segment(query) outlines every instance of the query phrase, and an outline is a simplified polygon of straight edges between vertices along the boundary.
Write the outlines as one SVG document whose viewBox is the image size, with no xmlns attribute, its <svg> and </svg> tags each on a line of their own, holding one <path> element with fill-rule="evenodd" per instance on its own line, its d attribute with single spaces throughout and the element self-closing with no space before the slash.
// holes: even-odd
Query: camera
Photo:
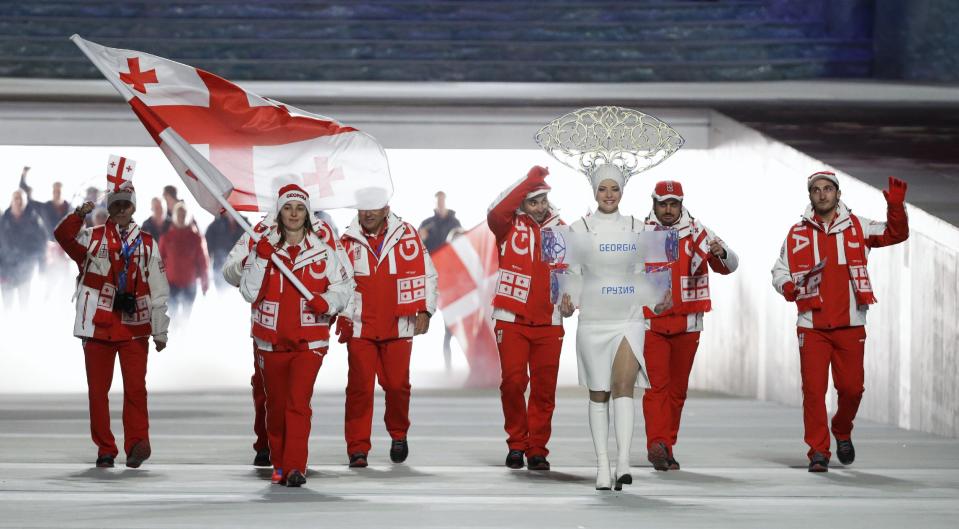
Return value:
<svg viewBox="0 0 959 529">
<path fill-rule="evenodd" d="M 137 307 L 136 297 L 130 293 L 121 293 L 115 296 L 113 307 L 115 311 L 123 312 L 129 315 L 132 315 L 136 313 Z"/>
</svg>

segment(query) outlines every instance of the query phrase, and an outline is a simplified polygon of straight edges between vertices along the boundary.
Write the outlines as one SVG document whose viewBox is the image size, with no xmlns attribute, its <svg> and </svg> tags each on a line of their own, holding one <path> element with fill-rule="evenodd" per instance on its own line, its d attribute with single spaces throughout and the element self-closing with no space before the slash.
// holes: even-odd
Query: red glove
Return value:
<svg viewBox="0 0 959 529">
<path fill-rule="evenodd" d="M 347 343 L 353 336 L 353 324 L 350 318 L 343 317 L 339 317 L 337 323 L 335 331 L 338 336 L 338 343 Z"/>
<path fill-rule="evenodd" d="M 548 169 L 540 166 L 533 166 L 529 171 L 527 175 L 527 179 L 534 179 L 544 180 L 547 175 L 549 174 Z"/>
<path fill-rule="evenodd" d="M 791 302 L 796 301 L 797 297 L 796 287 L 794 283 L 791 281 L 783 285 L 783 295 L 786 300 Z"/>
<path fill-rule="evenodd" d="M 906 191 L 908 186 L 906 182 L 897 178 L 890 176 L 888 180 L 889 186 L 889 190 L 883 190 L 884 196 L 888 204 L 903 204 L 905 199 Z"/>
<path fill-rule="evenodd" d="M 270 242 L 267 236 L 263 235 L 259 240 L 256 245 L 255 249 L 258 257 L 266 260 L 270 260 L 272 254 L 275 253 L 276 249 Z"/>
<path fill-rule="evenodd" d="M 329 310 L 329 306 L 327 302 L 319 295 L 314 295 L 312 299 L 309 301 L 307 303 L 313 311 L 317 314 L 325 314 Z"/>
</svg>

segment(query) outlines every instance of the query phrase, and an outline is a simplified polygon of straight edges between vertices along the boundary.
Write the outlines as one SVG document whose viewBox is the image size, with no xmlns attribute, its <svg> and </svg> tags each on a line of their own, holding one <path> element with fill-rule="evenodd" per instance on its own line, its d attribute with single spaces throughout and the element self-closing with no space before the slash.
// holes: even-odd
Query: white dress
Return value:
<svg viewBox="0 0 959 529">
<path fill-rule="evenodd" d="M 587 310 L 580 310 L 576 340 L 576 346 L 578 365 L 579 383 L 592 391 L 611 391 L 612 365 L 617 351 L 623 339 L 627 341 L 641 368 L 637 380 L 637 386 L 650 388 L 646 374 L 643 352 L 645 333 L 645 320 L 641 306 L 622 314 L 622 319 L 599 318 Z M 629 232 L 639 233 L 643 231 L 643 221 L 630 216 L 623 216 L 617 211 L 610 215 L 597 211 L 571 224 L 570 231 L 580 233 Z M 592 267 L 590 272 L 602 274 L 603 270 Z"/>
</svg>

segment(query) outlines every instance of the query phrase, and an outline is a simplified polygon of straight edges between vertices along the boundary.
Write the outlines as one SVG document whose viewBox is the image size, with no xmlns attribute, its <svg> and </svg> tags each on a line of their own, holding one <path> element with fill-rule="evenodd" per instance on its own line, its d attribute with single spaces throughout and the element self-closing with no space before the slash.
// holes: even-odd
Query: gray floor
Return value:
<svg viewBox="0 0 959 529">
<path fill-rule="evenodd" d="M 859 458 L 852 468 L 835 467 L 825 476 L 806 473 L 799 409 L 715 395 L 694 395 L 688 403 L 681 440 L 675 451 L 685 470 L 659 474 L 646 464 L 641 414 L 637 412 L 637 434 L 633 454 L 636 482 L 621 493 L 594 491 L 593 453 L 585 421 L 586 402 L 578 387 L 561 390 L 554 422 L 550 473 L 513 472 L 501 466 L 506 451 L 497 394 L 486 392 L 433 392 L 414 394 L 410 457 L 406 465 L 392 465 L 387 458 L 388 443 L 381 425 L 376 425 L 370 469 L 348 470 L 342 434 L 342 394 L 316 395 L 309 481 L 301 490 L 269 485 L 268 472 L 251 468 L 250 407 L 245 393 L 155 394 L 151 395 L 153 458 L 140 469 L 92 469 L 95 451 L 88 437 L 84 396 L 0 396 L 0 527 L 23 528 L 138 527 L 571 527 L 809 527 L 827 524 L 837 527 L 955 527 L 959 503 L 959 441 L 860 421 L 855 434 Z"/>
</svg>

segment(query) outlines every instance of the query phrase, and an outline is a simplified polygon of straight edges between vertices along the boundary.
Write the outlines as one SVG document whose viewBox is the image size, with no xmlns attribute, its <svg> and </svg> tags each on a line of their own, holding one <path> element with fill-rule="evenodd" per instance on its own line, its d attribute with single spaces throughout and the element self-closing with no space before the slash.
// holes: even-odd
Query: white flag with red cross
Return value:
<svg viewBox="0 0 959 529">
<path fill-rule="evenodd" d="M 107 179 L 109 191 L 116 192 L 131 187 L 136 165 L 134 160 L 115 155 L 110 155 L 107 168 Z"/>
<path fill-rule="evenodd" d="M 394 192 L 385 152 L 372 136 L 327 117 L 317 115 L 253 94 L 226 80 L 203 70 L 138 51 L 104 47 L 74 35 L 72 39 L 128 102 L 203 208 L 217 215 L 223 208 L 189 168 L 200 166 L 212 182 L 213 191 L 227 198 L 234 208 L 241 211 L 269 211 L 275 207 L 278 188 L 295 182 L 309 192 L 313 210 L 339 208 L 376 209 L 385 205 Z"/>
<path fill-rule="evenodd" d="M 492 319 L 492 301 L 495 291 L 498 274 L 498 253 L 495 238 L 484 221 L 432 253 L 431 258 L 438 273 L 438 306 L 448 329 L 453 333 L 464 352 L 470 368 L 470 374 L 467 384 L 474 387 L 496 387 L 500 378 L 499 359 Z"/>
</svg>

